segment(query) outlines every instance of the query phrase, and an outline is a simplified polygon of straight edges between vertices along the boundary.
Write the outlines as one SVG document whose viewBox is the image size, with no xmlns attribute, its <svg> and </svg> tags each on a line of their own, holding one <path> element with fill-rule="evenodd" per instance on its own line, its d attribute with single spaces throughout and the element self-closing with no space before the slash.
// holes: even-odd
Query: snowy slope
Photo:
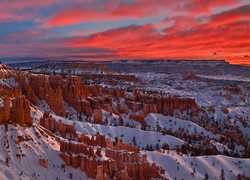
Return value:
<svg viewBox="0 0 250 180">
<path fill-rule="evenodd" d="M 15 126 L 11 125 L 7 126 L 7 130 L 2 124 L 0 127 L 0 132 L 1 136 L 0 143 L 0 175 L 1 179 L 42 179 L 69 179 L 69 173 L 73 174 L 74 179 L 88 179 L 85 174 L 79 169 L 74 169 L 71 167 L 66 166 L 65 169 L 60 166 L 66 163 L 60 158 L 58 153 L 60 146 L 57 140 L 59 138 L 49 133 L 49 135 L 45 129 L 34 123 L 31 127 L 25 127 L 17 125 Z M 48 170 L 40 165 L 39 164 L 39 159 L 44 159 L 48 160 Z M 21 136 L 26 140 L 18 142 Z"/>
</svg>

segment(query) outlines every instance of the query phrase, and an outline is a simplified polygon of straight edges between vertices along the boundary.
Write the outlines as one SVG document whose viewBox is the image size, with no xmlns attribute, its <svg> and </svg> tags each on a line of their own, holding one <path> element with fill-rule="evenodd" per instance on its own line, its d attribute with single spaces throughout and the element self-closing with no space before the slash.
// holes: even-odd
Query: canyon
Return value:
<svg viewBox="0 0 250 180">
<path fill-rule="evenodd" d="M 68 178 L 76 178 L 75 174 L 81 174 L 90 179 L 173 179 L 183 177 L 183 173 L 178 174 L 179 168 L 185 168 L 178 162 L 184 159 L 191 164 L 191 157 L 204 157 L 208 155 L 212 156 L 217 155 L 219 159 L 226 155 L 235 158 L 242 158 L 246 169 L 249 162 L 250 152 L 248 129 L 249 125 L 249 83 L 245 82 L 223 81 L 223 85 L 219 84 L 217 80 L 207 78 L 191 73 L 186 75 L 142 74 L 121 74 L 108 72 L 109 66 L 100 66 L 101 73 L 92 73 L 91 69 L 99 66 L 87 66 L 65 65 L 64 68 L 79 68 L 88 70 L 87 74 L 79 74 L 79 69 L 70 72 L 78 72 L 77 74 L 67 73 L 37 73 L 43 72 L 42 68 L 33 72 L 23 71 L 19 69 L 11 68 L 4 64 L 0 64 L 0 124 L 2 128 L 3 140 L 1 159 L 6 158 L 3 170 L 13 165 L 15 160 L 26 163 L 30 158 L 28 152 L 34 155 L 37 165 L 47 171 L 55 170 L 64 173 L 68 173 Z M 246 177 L 250 176 L 244 171 L 239 170 L 231 172 L 219 162 L 227 171 L 227 177 Z M 204 176 L 202 170 L 198 168 L 196 174 L 188 164 L 186 168 L 191 168 L 189 175 L 191 177 L 195 175 L 200 178 Z M 53 159 L 43 153 L 45 146 L 49 154 L 53 154 Z M 173 164 L 177 164 L 174 175 L 170 173 Z M 171 164 L 171 158 L 176 158 L 175 162 Z M 37 178 L 38 174 L 28 176 Z M 51 173 L 51 177 L 55 178 L 55 174 Z M 169 159 L 162 162 L 161 159 Z"/>
</svg>

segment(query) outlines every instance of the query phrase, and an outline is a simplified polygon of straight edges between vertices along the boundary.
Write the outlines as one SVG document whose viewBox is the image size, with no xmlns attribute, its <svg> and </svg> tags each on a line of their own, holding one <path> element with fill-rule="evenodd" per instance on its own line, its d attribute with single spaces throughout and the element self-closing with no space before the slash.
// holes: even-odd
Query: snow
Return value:
<svg viewBox="0 0 250 180">
<path fill-rule="evenodd" d="M 14 78 L 1 78 L 0 81 L 0 85 L 10 87 L 19 87 L 19 85 L 15 80 Z"/>
<path fill-rule="evenodd" d="M 221 75 L 217 76 L 213 75 L 214 76 L 208 75 L 197 75 L 200 77 L 212 79 L 217 80 L 226 80 L 235 81 L 239 81 L 250 82 L 250 79 L 242 76 L 236 75 Z"/>
<path fill-rule="evenodd" d="M 207 172 L 209 179 L 220 180 L 220 174 L 222 168 L 225 173 L 225 179 L 237 179 L 237 175 L 240 173 L 249 176 L 250 174 L 249 170 L 250 166 L 250 159 L 234 158 L 229 157 L 221 155 L 213 156 L 201 156 L 197 157 L 185 156 L 181 156 L 175 153 L 170 151 L 171 152 L 163 154 L 155 152 L 146 152 L 149 159 L 156 162 L 166 170 L 166 177 L 173 179 L 204 179 L 204 176 Z M 194 177 L 190 174 L 195 170 Z"/>
<path fill-rule="evenodd" d="M 58 152 L 60 147 L 59 143 L 54 139 L 56 138 L 49 135 L 44 135 L 40 132 L 47 133 L 40 126 L 34 123 L 31 127 L 15 126 L 9 124 L 7 132 L 2 124 L 0 127 L 0 131 L 1 137 L 5 137 L 0 139 L 0 175 L 1 179 L 58 179 L 69 179 L 69 173 L 73 173 L 73 178 L 81 180 L 89 179 L 84 172 L 81 171 L 80 168 L 76 169 L 65 165 L 65 172 L 61 166 L 61 165 L 66 163 L 58 156 Z M 48 169 L 45 168 L 39 165 L 39 158 L 46 159 L 48 160 Z M 17 137 L 22 135 L 23 136 L 29 136 L 31 140 L 25 141 L 18 144 L 17 141 Z M 17 154 L 24 155 L 19 159 L 17 156 Z M 6 157 L 8 159 L 6 162 Z"/>
</svg>

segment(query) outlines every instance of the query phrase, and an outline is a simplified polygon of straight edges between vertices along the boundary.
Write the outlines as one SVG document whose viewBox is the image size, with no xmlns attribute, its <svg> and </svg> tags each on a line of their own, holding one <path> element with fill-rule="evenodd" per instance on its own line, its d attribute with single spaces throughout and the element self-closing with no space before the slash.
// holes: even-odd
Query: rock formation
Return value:
<svg viewBox="0 0 250 180">
<path fill-rule="evenodd" d="M 60 141 L 60 153 L 61 151 L 60 157 L 64 160 L 66 164 L 76 168 L 80 167 L 82 171 L 86 172 L 87 176 L 91 178 L 96 178 L 100 179 L 104 178 L 112 178 L 116 177 L 118 179 L 127 179 L 131 178 L 135 180 L 138 179 L 144 179 L 159 178 L 164 179 L 163 174 L 165 173 L 163 169 L 159 167 L 154 163 L 151 166 L 147 161 L 147 156 L 139 153 L 132 153 L 132 154 L 127 151 L 123 150 L 117 150 L 105 149 L 105 156 L 109 158 L 109 160 L 99 159 L 102 156 L 100 152 L 102 150 L 98 147 L 95 154 L 92 146 L 88 146 L 84 143 L 72 142 L 64 141 Z"/>
<path fill-rule="evenodd" d="M 94 123 L 99 124 L 103 124 L 102 118 L 102 114 L 101 109 L 94 109 L 93 113 Z"/>
<path fill-rule="evenodd" d="M 186 77 L 183 78 L 184 80 L 197 81 L 199 78 L 193 73 L 188 74 Z"/>
<path fill-rule="evenodd" d="M 48 169 L 48 160 L 46 159 L 39 159 L 39 165 L 40 165 L 45 168 Z"/>
<path fill-rule="evenodd" d="M 224 90 L 234 94 L 238 94 L 242 93 L 242 92 L 241 88 L 240 88 L 236 86 L 228 86 L 230 87 L 226 87 Z"/>
<path fill-rule="evenodd" d="M 10 119 L 10 98 L 9 96 L 5 96 L 4 101 L 4 107 L 2 108 L 0 108 L 0 124 L 4 124 L 8 122 Z"/>
<path fill-rule="evenodd" d="M 24 75 L 18 75 L 20 76 L 15 76 L 15 79 L 19 84 L 22 88 L 22 91 L 25 96 L 26 96 L 29 101 L 35 105 L 38 105 L 38 99 L 33 90 L 31 86 L 30 87 L 29 79 Z"/>
<path fill-rule="evenodd" d="M 10 99 L 7 95 L 4 99 L 4 107 L 0 109 L 0 124 L 13 123 L 23 124 L 27 124 L 29 125 L 33 123 L 33 121 L 30 115 L 30 110 L 31 112 L 29 101 L 23 96 L 18 96 L 18 97 L 11 100 Z M 12 107 L 10 106 L 10 102 L 12 102 Z"/>
<path fill-rule="evenodd" d="M 76 138 L 78 137 L 76 130 L 76 127 L 73 125 L 61 123 L 63 122 L 61 120 L 57 121 L 54 119 L 52 117 L 49 112 L 44 112 L 43 118 L 40 119 L 40 125 L 53 132 L 57 132 L 57 131 L 65 138 L 68 133 L 73 139 L 73 137 Z"/>
<path fill-rule="evenodd" d="M 58 81 L 60 82 L 52 87 L 56 87 L 58 88 L 54 89 L 50 86 L 49 80 L 55 83 L 55 79 L 60 80 L 60 77 L 50 78 L 46 75 L 29 75 L 25 76 L 16 76 L 15 78 L 16 80 L 20 85 L 24 91 L 23 92 L 26 96 L 33 104 L 37 105 L 38 103 L 38 99 L 41 100 L 45 100 L 50 106 L 53 111 L 57 114 L 61 116 L 67 115 L 66 114 L 64 107 L 63 99 L 62 94 L 62 89 L 58 86 L 57 85 L 63 82 L 62 81 Z"/>
<path fill-rule="evenodd" d="M 80 167 L 82 171 L 86 172 L 87 176 L 91 178 L 104 179 L 116 178 L 119 179 L 141 179 L 162 178 L 164 173 L 161 168 L 154 163 L 151 166 L 147 161 L 147 156 L 139 154 L 139 148 L 136 146 L 131 146 L 119 140 L 115 146 L 104 137 L 103 135 L 91 136 L 90 137 L 84 134 L 78 135 L 77 134 L 75 129 L 70 130 L 70 126 L 61 122 L 56 122 L 51 116 L 48 112 L 45 112 L 43 117 L 40 122 L 42 126 L 51 130 L 52 131 L 59 131 L 64 137 L 68 133 L 74 134 L 77 141 L 60 140 L 60 157 L 65 161 L 66 165 L 76 168 Z M 47 167 L 45 162 L 43 160 L 39 160 L 40 164 L 45 167 Z M 102 159 L 102 151 L 105 151 L 106 158 Z M 159 172 L 163 172 L 160 175 Z M 62 133 L 62 128 L 64 130 Z M 63 128 L 64 127 L 69 127 L 67 128 Z"/>
</svg>

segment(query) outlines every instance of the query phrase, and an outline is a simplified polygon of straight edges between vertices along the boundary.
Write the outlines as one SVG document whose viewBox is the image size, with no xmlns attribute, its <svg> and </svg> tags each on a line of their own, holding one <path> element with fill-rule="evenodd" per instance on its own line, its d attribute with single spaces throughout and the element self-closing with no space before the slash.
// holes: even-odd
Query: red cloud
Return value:
<svg viewBox="0 0 250 180">
<path fill-rule="evenodd" d="M 154 2 L 150 1 L 138 0 L 131 2 L 120 2 L 109 1 L 98 4 L 96 2 L 75 4 L 75 5 L 63 8 L 52 17 L 48 21 L 43 24 L 43 27 L 59 27 L 68 26 L 85 22 L 89 22 L 112 21 L 123 19 L 136 18 L 143 18 L 151 16 L 171 14 L 190 14 L 197 15 L 211 13 L 214 8 L 218 8 L 233 5 L 235 5 L 241 1 L 239 0 L 226 0 L 228 1 L 220 0 L 216 1 L 190 0 L 183 1 L 181 0 L 155 0 Z"/>
<path fill-rule="evenodd" d="M 150 16 L 156 16 L 154 15 L 164 14 L 167 12 L 171 12 L 171 8 L 174 8 L 179 5 L 179 0 L 155 0 L 154 2 L 148 1 L 144 1 L 140 0 L 129 3 L 124 1 L 125 2 L 120 3 L 112 1 L 107 1 L 106 3 L 99 5 L 95 4 L 91 6 L 92 5 L 86 4 L 77 4 L 73 6 L 67 7 L 62 9 L 58 12 L 46 22 L 43 25 L 43 27 L 57 27 L 68 26 L 84 22 L 90 22 L 97 21 L 95 22 L 106 21 L 113 21 L 122 19 L 137 18 L 142 18 Z"/>
<path fill-rule="evenodd" d="M 250 6 L 250 4 L 248 5 L 241 6 L 231 10 L 220 13 L 221 14 L 212 15 L 210 19 L 211 19 L 210 26 L 216 27 L 214 26 L 220 26 L 225 25 L 231 23 L 238 22 L 246 20 L 249 20 L 250 16 L 250 10 L 249 12 Z"/>
<path fill-rule="evenodd" d="M 242 1 L 240 0 L 217 0 L 213 1 L 201 0 L 193 0 L 191 1 L 187 1 L 182 5 L 184 6 L 179 6 L 178 10 L 182 10 L 190 12 L 192 14 L 198 15 L 211 13 L 215 8 L 223 8 L 229 6 L 233 6 L 237 5 Z"/>
<path fill-rule="evenodd" d="M 39 14 L 39 10 L 42 10 L 40 9 L 46 7 L 50 7 L 52 5 L 68 2 L 71 2 L 71 0 L 47 0 L 43 1 L 29 0 L 24 0 L 18 1 L 20 0 L 17 0 L 13 1 L 1 1 L 0 6 L 0 22 L 17 21 L 34 21 L 36 22 L 43 18 Z"/>
<path fill-rule="evenodd" d="M 223 59 L 227 59 L 231 61 L 244 63 L 247 61 L 244 57 L 245 54 L 250 54 L 250 32 L 250 11 L 249 13 L 250 5 L 242 6 L 213 15 L 209 14 L 216 8 L 220 8 L 233 5 L 239 1 L 233 0 L 224 1 L 220 0 L 216 1 L 205 1 L 197 0 L 192 4 L 188 0 L 181 6 L 179 0 L 162 1 L 158 0 L 156 4 L 153 4 L 148 1 L 137 1 L 129 3 L 116 4 L 112 4 L 108 2 L 100 5 L 94 4 L 87 6 L 72 6 L 61 10 L 43 25 L 44 27 L 65 26 L 88 21 L 112 21 L 130 18 L 142 18 L 166 13 L 165 12 L 166 8 L 173 13 L 178 13 L 182 8 L 184 12 L 166 19 L 160 24 L 133 25 L 105 31 L 87 36 L 82 36 L 54 39 L 45 42 L 37 36 L 46 36 L 47 31 L 30 31 L 31 34 L 25 33 L 28 39 L 35 39 L 37 43 L 22 40 L 22 33 L 14 33 L 9 35 L 6 41 L 10 43 L 14 43 L 16 38 L 26 43 L 19 50 L 20 54 L 36 55 L 39 56 L 60 57 L 58 56 L 80 58 L 87 57 L 91 59 L 103 57 L 109 59 L 121 58 L 132 59 L 139 59 L 143 58 L 150 59 L 160 58 L 175 59 L 211 59 L 215 58 Z M 164 23 L 172 26 L 160 31 L 158 27 L 164 27 Z M 13 44 L 8 46 L 17 49 L 18 45 Z M 12 50 L 7 51 L 14 54 L 19 51 Z M 204 13 L 198 16 L 202 9 Z M 168 3 L 172 2 L 171 7 Z M 73 51 L 76 47 L 77 51 Z M 229 56 L 234 58 L 227 58 Z M 173 24 L 168 22 L 174 22 Z M 216 51 L 216 57 L 214 55 Z"/>
<path fill-rule="evenodd" d="M 248 12 L 243 10 L 249 5 L 246 5 L 233 10 L 218 14 L 210 17 L 210 21 L 206 24 L 201 24 L 193 19 L 188 17 L 178 17 L 172 18 L 177 22 L 170 28 L 166 29 L 164 34 L 158 32 L 153 25 L 132 26 L 110 30 L 100 33 L 94 34 L 90 36 L 76 38 L 69 41 L 69 45 L 75 47 L 104 47 L 116 51 L 121 57 L 140 58 L 168 58 L 181 59 L 185 58 L 190 59 L 214 59 L 213 52 L 217 52 L 217 58 L 227 59 L 228 55 L 232 56 L 243 57 L 238 55 L 243 53 L 248 54 L 246 48 L 250 46 L 250 21 L 245 20 L 239 21 L 242 17 L 248 15 Z M 231 20 L 227 22 L 227 17 L 230 17 L 230 14 L 235 17 L 228 18 Z M 224 26 L 217 26 L 221 23 Z"/>
</svg>

